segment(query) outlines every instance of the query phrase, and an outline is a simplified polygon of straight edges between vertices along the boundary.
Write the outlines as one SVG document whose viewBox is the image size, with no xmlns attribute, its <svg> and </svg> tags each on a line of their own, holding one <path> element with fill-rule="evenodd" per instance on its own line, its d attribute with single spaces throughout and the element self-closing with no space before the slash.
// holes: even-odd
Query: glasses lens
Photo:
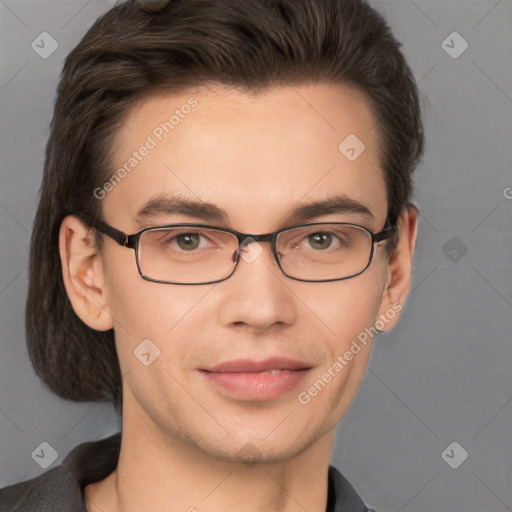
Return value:
<svg viewBox="0 0 512 512">
<path fill-rule="evenodd" d="M 352 225 L 331 223 L 312 225 L 283 231 L 277 238 L 277 251 L 280 257 L 281 267 L 286 275 L 299 279 L 316 281 L 345 278 L 359 274 L 366 269 L 369 263 L 372 251 L 372 238 L 370 233 L 360 227 Z"/>
<path fill-rule="evenodd" d="M 138 8 L 147 13 L 152 14 L 163 12 L 165 10 L 170 6 L 172 0 L 146 0 L 148 1 L 140 0 L 134 0 L 134 2 Z"/>
<path fill-rule="evenodd" d="M 144 276 L 154 280 L 179 284 L 196 284 L 218 281 L 230 275 L 236 263 L 236 254 L 239 246 L 237 237 L 231 233 L 212 228 L 201 228 L 193 226 L 182 226 L 171 228 L 155 228 L 143 232 L 139 240 L 138 257 L 139 268 Z M 294 228 L 281 232 L 277 238 L 276 247 L 282 269 L 290 277 L 308 281 L 335 280 L 354 276 L 362 272 L 368 267 L 372 252 L 372 237 L 369 232 L 358 226 L 340 223 L 323 223 L 314 225 Z"/>
<path fill-rule="evenodd" d="M 158 228 L 145 231 L 141 234 L 138 253 L 140 270 L 144 276 L 155 280 L 181 284 L 204 283 L 219 280 L 227 276 L 232 270 L 235 264 L 233 256 L 238 248 L 238 239 L 234 234 L 213 229 L 183 226 L 174 228 Z"/>
</svg>

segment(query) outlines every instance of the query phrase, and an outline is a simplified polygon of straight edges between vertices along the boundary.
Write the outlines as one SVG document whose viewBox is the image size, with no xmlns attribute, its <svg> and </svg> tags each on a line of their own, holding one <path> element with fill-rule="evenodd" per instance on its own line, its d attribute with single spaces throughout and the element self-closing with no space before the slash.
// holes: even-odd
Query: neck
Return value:
<svg viewBox="0 0 512 512">
<path fill-rule="evenodd" d="M 292 457 L 270 462 L 242 462 L 234 457 L 216 457 L 190 442 L 161 432 L 154 423 L 142 422 L 123 413 L 123 423 L 121 447 L 117 469 L 100 485 L 90 487 L 88 496 L 91 512 L 133 512 L 144 510 L 155 512 L 221 512 L 243 508 L 244 512 L 322 512 L 326 510 L 328 490 L 328 469 L 334 434 L 333 430 L 328 431 L 308 447 Z"/>
</svg>

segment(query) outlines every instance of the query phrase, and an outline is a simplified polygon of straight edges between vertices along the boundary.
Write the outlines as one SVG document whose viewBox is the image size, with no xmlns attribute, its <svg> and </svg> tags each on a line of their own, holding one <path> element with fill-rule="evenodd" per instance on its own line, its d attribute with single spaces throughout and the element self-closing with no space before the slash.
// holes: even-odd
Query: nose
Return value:
<svg viewBox="0 0 512 512">
<path fill-rule="evenodd" d="M 290 280 L 280 270 L 274 257 L 270 243 L 266 242 L 257 242 L 252 239 L 248 239 L 242 243 L 232 257 L 238 256 L 238 263 L 234 273 L 230 278 L 222 283 L 222 288 L 217 287 L 221 294 L 221 304 L 219 309 L 220 319 L 223 325 L 234 324 L 244 324 L 258 331 L 265 331 L 277 325 L 290 325 L 295 322 L 297 313 L 297 299 L 291 290 L 286 280 Z"/>
</svg>

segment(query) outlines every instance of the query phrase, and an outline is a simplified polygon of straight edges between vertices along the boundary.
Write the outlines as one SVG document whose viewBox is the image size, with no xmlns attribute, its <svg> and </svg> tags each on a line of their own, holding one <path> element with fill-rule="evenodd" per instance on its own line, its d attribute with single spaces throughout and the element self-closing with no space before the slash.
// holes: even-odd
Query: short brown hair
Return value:
<svg viewBox="0 0 512 512">
<path fill-rule="evenodd" d="M 100 17 L 66 59 L 59 85 L 46 156 L 40 200 L 33 227 L 30 251 L 29 284 L 26 313 L 27 342 L 32 363 L 37 373 L 53 391 L 62 397 L 77 401 L 112 401 L 117 408 L 122 406 L 121 374 L 112 331 L 100 332 L 89 328 L 75 314 L 64 287 L 58 243 L 60 225 L 65 215 L 74 214 L 81 218 L 102 217 L 101 203 L 92 192 L 114 173 L 108 148 L 121 123 L 136 102 L 155 92 L 174 92 L 196 84 L 219 83 L 248 92 L 259 92 L 274 86 L 324 81 L 353 85 L 365 94 L 377 122 L 381 163 L 386 181 L 390 223 L 397 222 L 412 193 L 411 174 L 422 158 L 424 142 L 417 87 L 396 41 L 383 18 L 363 0 L 185 0 L 177 0 L 169 10 L 156 16 L 143 13 L 131 2 L 122 2 Z M 96 232 L 96 241 L 101 250 L 101 236 Z"/>
</svg>

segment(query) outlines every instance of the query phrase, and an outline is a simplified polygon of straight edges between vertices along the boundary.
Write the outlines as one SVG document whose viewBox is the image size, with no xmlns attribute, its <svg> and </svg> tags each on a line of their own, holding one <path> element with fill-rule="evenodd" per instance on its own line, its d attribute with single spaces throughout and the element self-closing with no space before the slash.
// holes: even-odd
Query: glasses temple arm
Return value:
<svg viewBox="0 0 512 512">
<path fill-rule="evenodd" d="M 121 231 L 114 228 L 102 221 L 98 219 L 91 218 L 87 220 L 87 224 L 91 227 L 108 236 L 122 246 L 131 247 L 130 237 Z"/>
</svg>

